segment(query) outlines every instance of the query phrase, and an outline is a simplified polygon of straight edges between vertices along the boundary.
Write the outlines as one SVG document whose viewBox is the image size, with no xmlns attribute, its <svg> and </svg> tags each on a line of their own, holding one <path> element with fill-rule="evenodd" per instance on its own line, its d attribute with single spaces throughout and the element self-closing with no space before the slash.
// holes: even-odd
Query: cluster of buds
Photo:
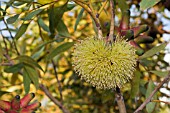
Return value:
<svg viewBox="0 0 170 113">
<path fill-rule="evenodd" d="M 19 95 L 16 95 L 11 102 L 8 101 L 0 100 L 0 113 L 32 113 L 36 110 L 41 106 L 41 103 L 40 102 L 36 102 L 31 104 L 28 103 L 35 97 L 35 94 L 34 93 L 30 93 L 30 94 L 25 95 L 21 100 Z"/>
<path fill-rule="evenodd" d="M 136 54 L 140 56 L 141 55 L 145 52 L 144 51 L 140 46 L 141 43 L 151 43 L 155 40 L 153 38 L 144 34 L 144 32 L 145 32 L 150 28 L 146 25 L 140 25 L 136 27 L 132 27 L 131 29 L 130 24 L 130 11 L 128 10 L 124 12 L 119 26 L 115 26 L 115 32 L 116 34 L 120 34 L 121 36 L 125 36 L 126 40 L 127 38 L 128 40 L 132 46 L 134 46 L 136 49 Z"/>
</svg>

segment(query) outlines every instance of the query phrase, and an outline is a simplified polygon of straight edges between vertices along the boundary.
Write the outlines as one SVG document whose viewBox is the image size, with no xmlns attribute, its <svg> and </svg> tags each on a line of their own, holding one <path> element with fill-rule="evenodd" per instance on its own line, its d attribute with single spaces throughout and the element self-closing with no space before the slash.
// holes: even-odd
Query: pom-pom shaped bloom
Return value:
<svg viewBox="0 0 170 113">
<path fill-rule="evenodd" d="M 107 43 L 103 40 L 98 39 L 94 38 L 88 38 L 84 40 L 80 41 L 80 43 L 75 44 L 75 48 L 73 54 L 73 59 L 72 57 L 74 69 L 79 75 L 83 79 L 87 82 L 91 84 L 95 87 L 99 89 L 114 89 L 117 87 L 121 88 L 123 84 L 124 84 L 129 80 L 132 78 L 134 70 L 135 70 L 136 62 L 136 57 L 135 50 L 130 44 L 130 43 L 125 40 L 121 37 L 116 37 L 116 38 L 115 42 L 111 44 Z"/>
</svg>

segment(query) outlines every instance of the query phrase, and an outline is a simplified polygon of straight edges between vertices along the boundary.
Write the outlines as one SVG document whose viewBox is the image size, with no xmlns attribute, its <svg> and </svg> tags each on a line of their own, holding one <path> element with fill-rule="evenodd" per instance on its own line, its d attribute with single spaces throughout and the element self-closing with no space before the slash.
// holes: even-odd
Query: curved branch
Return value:
<svg viewBox="0 0 170 113">
<path fill-rule="evenodd" d="M 52 60 L 52 63 L 54 71 L 55 76 L 58 84 L 58 89 L 60 94 L 61 104 L 63 100 L 62 89 L 60 81 L 58 78 L 58 74 L 57 74 L 55 62 Z"/>
<path fill-rule="evenodd" d="M 159 83 L 159 84 L 153 91 L 150 95 L 143 103 L 143 105 L 142 103 L 134 113 L 138 113 L 142 110 L 143 110 L 146 105 L 150 102 L 151 102 L 151 100 L 154 95 L 162 86 L 162 85 L 170 80 L 170 72 L 167 77 L 165 77 L 163 81 Z"/>
<path fill-rule="evenodd" d="M 100 22 L 98 18 L 98 15 L 95 15 L 93 11 L 92 13 L 92 11 L 88 6 L 84 4 L 79 1 L 75 0 L 71 0 L 73 1 L 77 4 L 79 5 L 87 11 L 93 19 L 97 28 L 98 32 L 98 38 L 101 39 L 103 38 L 103 34 L 101 28 Z"/>
<path fill-rule="evenodd" d="M 170 102 L 163 101 L 159 100 L 152 100 L 152 102 L 157 102 L 164 103 L 170 105 Z"/>
<path fill-rule="evenodd" d="M 114 32 L 114 20 L 115 16 L 114 7 L 114 1 L 112 0 L 110 0 L 110 4 L 111 12 L 111 23 L 109 35 L 109 39 L 112 43 L 113 42 Z"/>
<path fill-rule="evenodd" d="M 116 88 L 116 90 L 115 97 L 118 105 L 119 111 L 119 113 L 127 113 L 126 110 L 126 109 L 123 97 L 121 93 L 119 88 Z"/>
<path fill-rule="evenodd" d="M 57 105 L 59 106 L 59 109 L 60 107 L 63 112 L 64 113 L 70 113 L 62 104 L 62 103 L 52 96 L 48 89 L 42 84 L 39 85 L 39 86 L 41 89 L 51 100 L 52 101 Z"/>
</svg>

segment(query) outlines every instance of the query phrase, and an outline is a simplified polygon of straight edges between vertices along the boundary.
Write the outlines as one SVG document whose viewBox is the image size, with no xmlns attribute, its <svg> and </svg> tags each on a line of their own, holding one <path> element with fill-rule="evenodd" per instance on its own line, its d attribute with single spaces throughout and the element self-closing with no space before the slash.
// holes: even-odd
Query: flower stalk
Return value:
<svg viewBox="0 0 170 113">
<path fill-rule="evenodd" d="M 121 93 L 119 88 L 117 88 L 115 92 L 115 97 L 118 105 L 119 111 L 119 113 L 127 113 L 126 110 L 126 109 L 123 97 Z"/>
</svg>

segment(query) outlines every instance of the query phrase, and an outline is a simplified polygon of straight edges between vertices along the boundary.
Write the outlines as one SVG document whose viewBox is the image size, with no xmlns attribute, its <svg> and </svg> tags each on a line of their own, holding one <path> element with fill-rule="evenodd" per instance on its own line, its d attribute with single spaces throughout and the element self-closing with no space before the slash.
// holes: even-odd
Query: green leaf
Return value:
<svg viewBox="0 0 170 113">
<path fill-rule="evenodd" d="M 43 30 L 49 32 L 50 32 L 50 30 L 48 26 L 46 25 L 42 19 L 42 18 L 39 17 L 38 20 L 38 24 L 39 22 L 40 28 L 41 26 Z"/>
<path fill-rule="evenodd" d="M 67 4 L 67 11 L 71 10 L 77 5 L 74 4 Z"/>
<path fill-rule="evenodd" d="M 15 60 L 19 60 L 19 61 L 24 63 L 33 67 L 37 67 L 38 68 L 44 72 L 40 65 L 32 58 L 28 56 L 24 55 L 20 56 L 19 55 L 16 59 L 15 57 Z"/>
<path fill-rule="evenodd" d="M 59 34 L 59 36 L 68 37 L 70 37 L 70 35 L 68 31 L 67 27 L 61 19 L 56 28 Z"/>
<path fill-rule="evenodd" d="M 31 80 L 36 88 L 37 90 L 39 87 L 39 77 L 38 73 L 35 68 L 28 66 L 25 65 L 24 68 L 28 75 Z"/>
<path fill-rule="evenodd" d="M 165 48 L 167 44 L 168 43 L 164 43 L 158 46 L 156 46 L 146 52 L 141 56 L 138 58 L 141 59 L 147 58 L 152 56 L 158 52 L 164 49 L 165 49 Z"/>
<path fill-rule="evenodd" d="M 153 60 L 145 58 L 143 59 L 141 59 L 139 60 L 141 64 L 148 67 L 152 67 L 156 65 L 156 64 Z"/>
<path fill-rule="evenodd" d="M 146 109 L 148 113 L 152 113 L 154 110 L 156 103 L 155 102 L 151 102 L 146 105 Z"/>
<path fill-rule="evenodd" d="M 4 2 L 6 3 L 6 7 L 5 10 L 9 8 L 11 5 L 12 7 L 12 3 L 13 4 L 15 0 L 9 0 L 8 2 Z"/>
<path fill-rule="evenodd" d="M 57 55 L 67 50 L 73 46 L 74 44 L 74 42 L 67 42 L 59 46 L 50 52 L 48 56 L 47 55 L 47 60 L 50 60 Z"/>
<path fill-rule="evenodd" d="M 28 94 L 30 90 L 31 79 L 30 79 L 28 70 L 24 67 L 23 74 L 23 80 L 25 93 Z"/>
<path fill-rule="evenodd" d="M 32 13 L 27 14 L 25 18 L 24 17 L 25 22 L 27 20 L 33 19 L 32 18 L 38 14 L 43 11 L 43 9 L 39 9 L 37 10 L 30 12 Z"/>
<path fill-rule="evenodd" d="M 32 55 L 30 56 L 34 59 L 35 59 L 39 58 L 42 53 L 43 53 L 44 49 L 44 47 L 43 47 L 38 51 L 36 52 Z"/>
<path fill-rule="evenodd" d="M 5 94 L 7 93 L 11 93 L 10 92 L 4 91 L 0 91 L 0 97 Z"/>
<path fill-rule="evenodd" d="M 142 0 L 140 3 L 140 9 L 143 10 L 147 9 L 153 6 L 159 2 L 160 1 L 162 0 Z"/>
<path fill-rule="evenodd" d="M 0 7 L 0 11 L 3 12 L 7 12 L 5 10 Z"/>
<path fill-rule="evenodd" d="M 4 28 L 2 29 L 1 30 L 1 31 L 6 30 L 10 30 L 12 32 L 16 32 L 18 30 L 11 28 Z"/>
<path fill-rule="evenodd" d="M 79 23 L 81 18 L 82 18 L 84 10 L 84 9 L 83 7 L 77 17 L 76 22 L 74 27 L 74 31 L 76 31 L 77 27 L 77 26 Z"/>
<path fill-rule="evenodd" d="M 148 71 L 155 74 L 160 77 L 164 77 L 168 75 L 169 71 Z"/>
<path fill-rule="evenodd" d="M 131 95 L 131 98 L 135 98 L 139 92 L 140 78 L 142 75 L 140 71 L 136 70 L 134 73 L 134 77 L 132 81 Z"/>
<path fill-rule="evenodd" d="M 0 59 L 3 59 L 3 50 L 1 44 L 0 45 Z"/>
<path fill-rule="evenodd" d="M 155 86 L 153 82 L 154 81 L 149 81 L 147 88 L 147 91 L 145 96 L 147 97 L 145 98 L 148 98 L 152 92 L 154 90 Z"/>
<path fill-rule="evenodd" d="M 14 2 L 13 5 L 16 6 L 20 6 L 26 4 L 25 2 Z"/>
<path fill-rule="evenodd" d="M 8 73 L 18 73 L 23 67 L 24 66 L 23 63 L 20 63 L 16 64 L 12 66 L 8 67 L 10 68 L 5 68 L 4 71 Z"/>
<path fill-rule="evenodd" d="M 49 27 L 52 39 L 55 35 L 54 36 L 55 32 L 55 25 L 59 23 L 58 22 L 57 20 L 59 19 L 55 20 L 56 13 L 55 15 L 55 9 L 54 8 L 50 8 L 48 12 L 49 23 Z M 60 19 L 61 19 L 61 18 L 60 17 Z"/>
<path fill-rule="evenodd" d="M 145 86 L 141 86 L 140 89 L 140 93 L 143 95 L 147 94 L 146 93 L 146 89 Z M 139 84 L 141 85 L 141 83 Z"/>
<path fill-rule="evenodd" d="M 11 84 L 16 84 L 16 83 L 19 78 L 18 73 L 13 73 L 11 78 L 11 82 L 10 80 Z"/>
<path fill-rule="evenodd" d="M 146 95 L 145 95 L 147 99 L 149 97 L 153 90 L 154 90 L 155 86 L 153 82 L 154 81 L 149 81 L 148 87 L 147 88 Z M 146 105 L 146 109 L 148 113 L 152 113 L 155 107 L 156 103 L 155 102 L 151 102 Z M 154 95 L 152 99 L 157 99 L 157 95 Z"/>
<path fill-rule="evenodd" d="M 55 35 L 55 31 L 64 13 L 67 9 L 67 3 L 66 5 L 59 7 L 54 7 L 50 8 L 48 12 L 49 22 L 49 27 L 51 34 L 52 39 Z"/>
<path fill-rule="evenodd" d="M 13 0 L 15 1 L 19 1 L 20 2 L 21 1 L 25 3 L 31 3 L 35 0 Z"/>
<path fill-rule="evenodd" d="M 19 15 L 20 14 L 17 14 L 13 16 L 8 18 L 7 21 L 8 24 L 12 24 L 13 23 L 18 19 Z"/>
<path fill-rule="evenodd" d="M 126 0 L 119 0 L 115 1 L 118 2 L 118 6 L 119 6 L 122 12 L 123 12 L 129 9 L 128 4 L 127 5 Z"/>
<path fill-rule="evenodd" d="M 33 0 L 14 0 L 16 1 L 12 4 L 15 6 L 20 6 L 25 4 L 28 3 L 27 5 L 30 4 L 32 5 Z"/>
<path fill-rule="evenodd" d="M 15 39 L 18 40 L 26 31 L 29 24 L 25 24 L 23 23 L 18 30 L 15 36 Z"/>
<path fill-rule="evenodd" d="M 146 80 L 142 79 L 140 81 L 140 86 L 146 87 L 145 86 L 148 82 Z"/>
<path fill-rule="evenodd" d="M 34 51 L 38 51 L 39 50 L 45 46 L 46 45 L 55 41 L 57 40 L 55 39 L 56 40 L 51 40 L 43 43 L 39 45 L 38 44 L 38 48 L 37 46 Z M 34 53 L 35 53 L 36 52 L 34 52 Z"/>
</svg>

